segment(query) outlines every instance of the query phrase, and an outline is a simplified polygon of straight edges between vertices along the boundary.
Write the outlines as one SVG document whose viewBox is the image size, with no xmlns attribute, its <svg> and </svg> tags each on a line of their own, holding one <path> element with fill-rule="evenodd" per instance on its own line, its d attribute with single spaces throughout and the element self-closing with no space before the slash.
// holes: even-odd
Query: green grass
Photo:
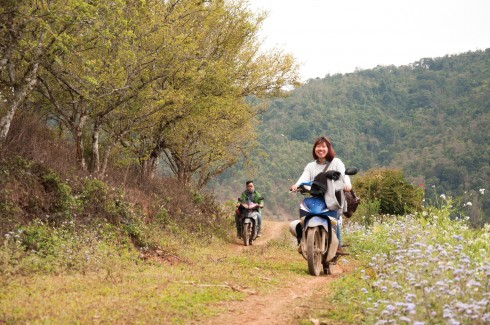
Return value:
<svg viewBox="0 0 490 325">
<path fill-rule="evenodd" d="M 275 241 L 268 245 L 249 247 L 238 251 L 239 244 L 231 244 L 221 239 L 214 239 L 211 244 L 203 247 L 197 241 L 191 242 L 187 247 L 178 249 L 178 258 L 169 262 L 156 260 L 114 261 L 113 268 L 106 268 L 93 272 L 71 274 L 41 275 L 34 273 L 27 276 L 10 276 L 0 288 L 0 323 L 76 324 L 99 323 L 115 323 L 150 324 L 161 323 L 184 324 L 213 316 L 223 310 L 219 302 L 242 299 L 250 292 L 262 293 L 272 290 L 292 277 L 305 275 L 306 266 L 304 260 L 295 254 L 294 246 Z M 174 238 L 173 244 L 179 246 Z"/>
</svg>

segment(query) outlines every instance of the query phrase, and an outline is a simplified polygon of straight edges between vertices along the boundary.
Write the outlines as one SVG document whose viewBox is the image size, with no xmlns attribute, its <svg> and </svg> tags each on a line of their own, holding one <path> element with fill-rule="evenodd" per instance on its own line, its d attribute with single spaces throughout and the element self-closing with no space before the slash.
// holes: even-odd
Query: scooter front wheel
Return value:
<svg viewBox="0 0 490 325">
<path fill-rule="evenodd" d="M 322 269 L 322 262 L 321 239 L 321 234 L 317 226 L 316 227 L 308 228 L 307 233 L 307 257 L 309 273 L 312 275 L 318 276 Z"/>
<path fill-rule="evenodd" d="M 249 223 L 244 223 L 243 225 L 243 229 L 242 238 L 245 246 L 248 246 L 250 243 L 251 245 L 251 224 Z"/>
</svg>

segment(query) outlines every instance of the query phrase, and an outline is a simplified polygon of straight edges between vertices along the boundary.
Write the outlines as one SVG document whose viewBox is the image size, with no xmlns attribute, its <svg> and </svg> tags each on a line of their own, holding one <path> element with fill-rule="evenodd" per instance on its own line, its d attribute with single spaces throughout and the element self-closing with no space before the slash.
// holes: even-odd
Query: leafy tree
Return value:
<svg viewBox="0 0 490 325">
<path fill-rule="evenodd" d="M 188 44 L 198 56 L 191 60 L 186 61 L 183 69 L 174 75 L 170 83 L 179 101 L 174 101 L 174 118 L 162 115 L 157 127 L 143 140 L 134 144 L 143 145 L 148 148 L 139 152 L 150 161 L 153 168 L 158 165 L 154 162 L 164 154 L 164 160 L 178 179 L 188 184 L 194 179 L 196 187 L 202 187 L 213 177 L 221 173 L 236 162 L 237 158 L 254 142 L 255 136 L 251 127 L 255 124 L 255 117 L 264 105 L 254 105 L 252 101 L 245 101 L 246 96 L 268 97 L 285 95 L 284 87 L 297 84 L 297 68 L 292 57 L 277 50 L 260 55 L 257 34 L 264 16 L 252 14 L 243 2 L 232 3 L 216 2 L 208 4 L 195 15 L 196 25 L 192 40 Z M 148 146 L 146 140 L 153 145 Z"/>
<path fill-rule="evenodd" d="M 0 136 L 0 142 L 4 141 L 8 134 L 11 122 L 16 112 L 25 102 L 38 82 L 37 78 L 42 61 L 51 63 L 59 59 L 66 49 L 65 45 L 70 36 L 77 34 L 87 18 L 84 14 L 86 6 L 82 2 L 71 1 L 0 0 L 0 7 Z"/>
<path fill-rule="evenodd" d="M 40 77 L 42 84 L 40 91 L 51 103 L 51 111 L 54 117 L 71 131 L 76 144 L 78 161 L 82 169 L 86 168 L 84 153 L 86 149 L 84 143 L 84 134 L 91 134 L 92 171 L 98 172 L 100 168 L 99 148 L 100 134 L 104 129 L 107 142 L 105 161 L 114 146 L 123 136 L 129 132 L 132 125 L 140 123 L 159 111 L 160 107 L 148 107 L 136 101 L 142 96 L 148 96 L 146 89 L 156 82 L 169 77 L 164 68 L 165 65 L 175 61 L 171 53 L 165 54 L 164 46 L 170 46 L 162 41 L 164 36 L 163 23 L 159 14 L 163 16 L 164 5 L 158 1 L 148 1 L 143 4 L 130 0 L 122 2 L 102 1 L 86 6 L 91 8 L 92 13 L 90 21 L 79 37 L 73 38 L 63 59 L 47 65 Z M 87 130 L 88 125 L 92 127 L 91 133 Z M 114 119 L 120 122 L 114 124 Z"/>
</svg>

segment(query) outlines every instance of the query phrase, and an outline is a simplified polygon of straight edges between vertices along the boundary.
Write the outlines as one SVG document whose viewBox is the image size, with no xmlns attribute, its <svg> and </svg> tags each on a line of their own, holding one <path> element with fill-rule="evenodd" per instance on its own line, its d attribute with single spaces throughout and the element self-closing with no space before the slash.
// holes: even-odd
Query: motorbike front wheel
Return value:
<svg viewBox="0 0 490 325">
<path fill-rule="evenodd" d="M 242 229 L 243 233 L 242 234 L 242 238 L 245 246 L 246 246 L 250 245 L 252 241 L 251 238 L 251 232 L 252 228 L 250 223 L 244 223 Z"/>
<path fill-rule="evenodd" d="M 318 227 L 311 227 L 313 228 L 308 228 L 307 233 L 307 257 L 309 273 L 312 275 L 318 276 L 320 274 L 322 267 L 322 262 L 321 239 L 321 235 L 320 231 Z"/>
</svg>

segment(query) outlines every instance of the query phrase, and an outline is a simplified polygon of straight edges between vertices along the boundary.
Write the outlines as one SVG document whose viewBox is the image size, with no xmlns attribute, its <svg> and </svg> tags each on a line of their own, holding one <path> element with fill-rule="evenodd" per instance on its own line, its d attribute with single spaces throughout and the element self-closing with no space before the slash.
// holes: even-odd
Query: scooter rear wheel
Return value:
<svg viewBox="0 0 490 325">
<path fill-rule="evenodd" d="M 311 227 L 313 228 L 308 228 L 307 233 L 307 257 L 309 273 L 312 275 L 318 276 L 322 269 L 322 262 L 321 239 L 321 233 L 317 227 Z"/>
</svg>

